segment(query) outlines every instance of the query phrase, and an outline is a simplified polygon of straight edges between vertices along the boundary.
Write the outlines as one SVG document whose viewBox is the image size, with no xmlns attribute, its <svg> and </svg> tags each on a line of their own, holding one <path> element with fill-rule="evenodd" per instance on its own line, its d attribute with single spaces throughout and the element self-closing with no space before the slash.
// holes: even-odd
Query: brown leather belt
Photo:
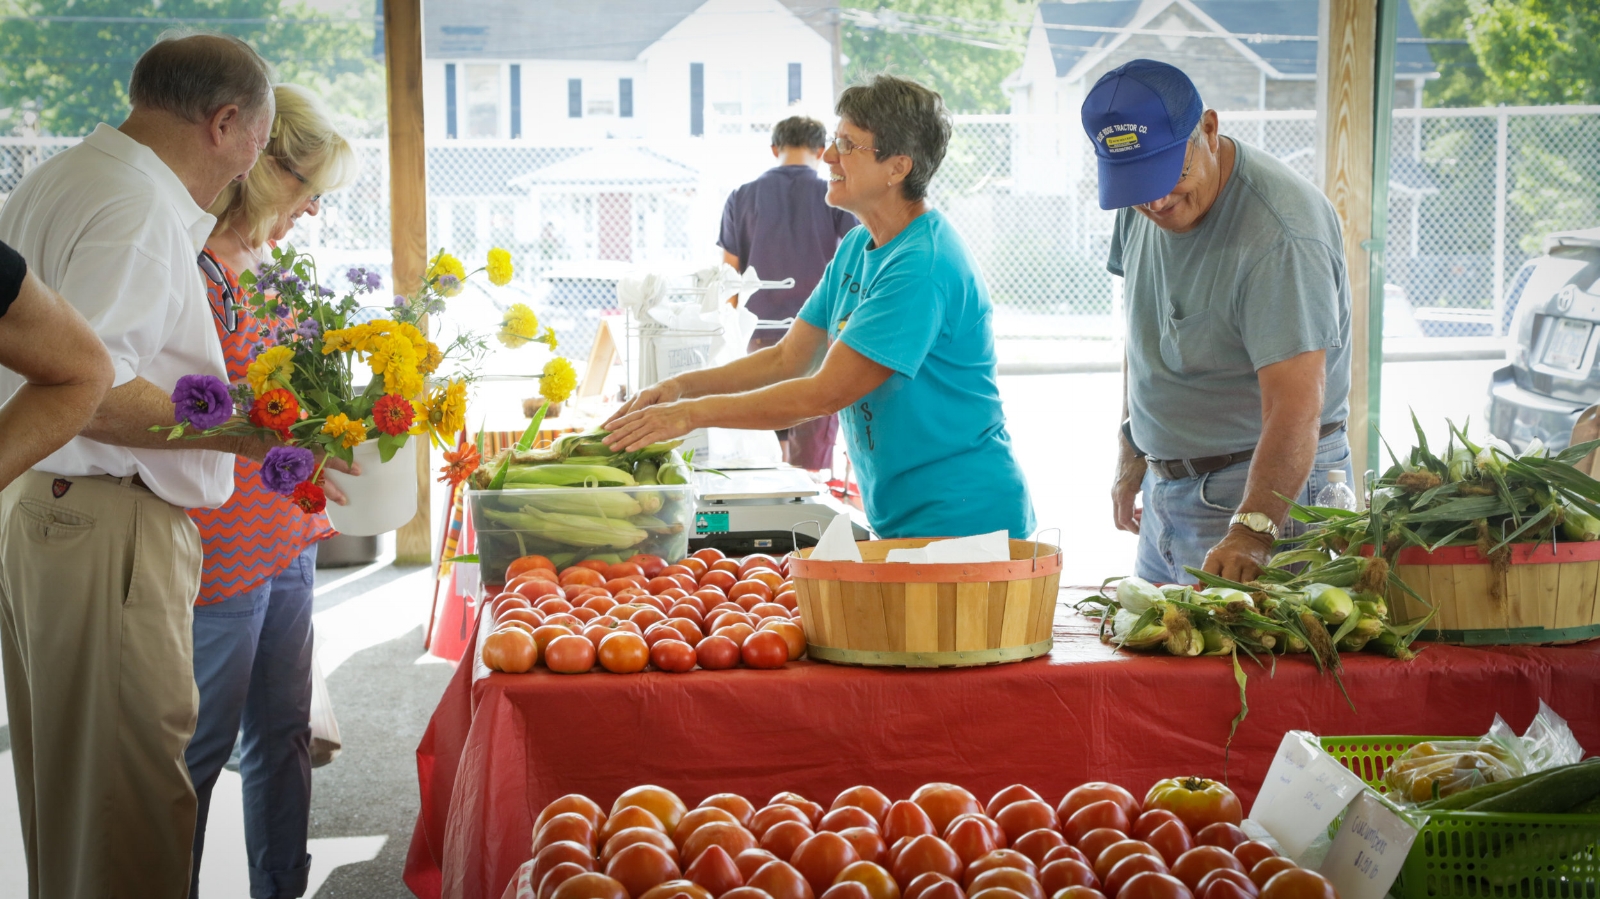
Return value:
<svg viewBox="0 0 1600 899">
<path fill-rule="evenodd" d="M 1178 460 L 1159 460 L 1146 456 L 1146 462 L 1150 469 L 1163 479 L 1197 478 L 1205 474 L 1212 473 L 1253 458 L 1253 449 L 1224 455 Z M 1319 439 L 1328 437 L 1346 425 L 1344 419 L 1322 425 L 1319 434 Z"/>
</svg>

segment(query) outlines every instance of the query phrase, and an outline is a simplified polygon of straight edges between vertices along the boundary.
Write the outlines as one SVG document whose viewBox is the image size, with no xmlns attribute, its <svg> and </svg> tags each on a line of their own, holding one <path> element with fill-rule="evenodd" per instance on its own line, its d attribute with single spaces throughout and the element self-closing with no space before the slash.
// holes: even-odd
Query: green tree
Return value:
<svg viewBox="0 0 1600 899">
<path fill-rule="evenodd" d="M 882 71 L 917 80 L 939 91 L 953 113 L 993 113 L 1009 111 L 1009 100 L 1002 88 L 1002 81 L 1021 65 L 1025 33 L 1036 3 L 1029 0 L 844 0 L 843 53 L 847 59 L 846 82 L 855 82 Z M 870 18 L 850 16 L 851 9 L 873 14 Z"/>
<path fill-rule="evenodd" d="M 1501 102 L 1536 105 L 1589 104 L 1600 102 L 1600 5 L 1591 0 L 1467 0 L 1471 13 L 1467 29 L 1469 43 L 1493 88 L 1490 98 Z"/>
<path fill-rule="evenodd" d="M 1424 90 L 1424 104 L 1431 107 L 1485 106 L 1489 83 L 1472 47 L 1465 43 L 1429 44 L 1430 54 L 1440 76 L 1426 83 Z M 1437 40 L 1465 41 L 1467 37 L 1467 22 L 1471 14 L 1467 0 L 1411 0 L 1412 9 L 1420 31 L 1424 37 Z"/>
<path fill-rule="evenodd" d="M 279 0 L 9 0 L 0 0 L 0 11 L 11 17 L 0 30 L 0 108 L 9 108 L 13 124 L 26 106 L 37 110 L 39 132 L 69 136 L 86 134 L 100 122 L 119 123 L 128 113 L 127 90 L 131 70 L 140 53 L 163 34 L 176 29 L 204 29 L 231 33 L 248 41 L 276 67 L 279 80 L 299 82 L 323 95 L 343 121 L 374 122 L 381 132 L 383 112 L 382 65 L 372 57 L 374 29 L 371 20 L 337 19 Z M 350 129 L 358 133 L 372 130 L 371 125 Z"/>
</svg>

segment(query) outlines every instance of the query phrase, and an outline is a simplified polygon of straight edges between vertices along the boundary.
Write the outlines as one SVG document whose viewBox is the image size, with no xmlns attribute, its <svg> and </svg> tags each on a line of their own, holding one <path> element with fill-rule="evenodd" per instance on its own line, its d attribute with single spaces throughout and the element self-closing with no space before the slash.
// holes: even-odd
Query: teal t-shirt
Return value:
<svg viewBox="0 0 1600 899">
<path fill-rule="evenodd" d="M 839 413 L 870 524 L 880 537 L 955 537 L 1007 530 L 1013 538 L 1026 539 L 1036 526 L 1024 476 L 1013 454 L 998 391 L 990 298 L 965 244 L 951 223 L 937 210 L 919 216 L 883 248 L 874 248 L 866 227 L 856 227 L 845 238 L 798 317 L 894 372 L 882 385 Z"/>
</svg>

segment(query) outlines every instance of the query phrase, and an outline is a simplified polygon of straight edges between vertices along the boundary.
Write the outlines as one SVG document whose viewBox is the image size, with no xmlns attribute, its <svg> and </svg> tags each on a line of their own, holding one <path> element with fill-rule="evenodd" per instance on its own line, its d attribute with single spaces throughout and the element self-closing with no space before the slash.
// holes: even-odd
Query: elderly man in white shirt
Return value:
<svg viewBox="0 0 1600 899">
<path fill-rule="evenodd" d="M 195 261 L 214 223 L 204 210 L 227 183 L 248 173 L 268 138 L 274 112 L 270 67 L 244 43 L 228 36 L 193 35 L 160 41 L 139 59 L 130 81 L 131 115 L 118 129 L 102 124 L 81 144 L 58 154 L 29 174 L 0 211 L 0 238 L 25 255 L 34 274 L 78 308 L 110 352 L 114 385 L 83 432 L 0 492 L 0 635 L 14 764 L 32 897 L 183 896 L 188 889 L 196 802 L 182 756 L 197 719 L 190 616 L 201 570 L 200 540 L 184 508 L 219 506 L 232 493 L 233 452 L 264 456 L 264 444 L 222 437 L 170 443 L 149 428 L 174 422 L 170 392 L 183 374 L 225 375 L 224 360 Z M 0 369 L 0 399 L 20 389 L 20 378 Z"/>
</svg>

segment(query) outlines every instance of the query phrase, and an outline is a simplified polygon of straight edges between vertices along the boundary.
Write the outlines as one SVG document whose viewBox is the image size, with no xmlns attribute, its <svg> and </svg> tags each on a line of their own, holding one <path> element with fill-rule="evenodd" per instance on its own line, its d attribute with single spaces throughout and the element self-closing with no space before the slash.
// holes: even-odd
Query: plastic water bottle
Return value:
<svg viewBox="0 0 1600 899">
<path fill-rule="evenodd" d="M 1327 472 L 1327 484 L 1317 493 L 1316 506 L 1356 511 L 1356 498 L 1352 490 L 1346 482 L 1346 473 L 1342 470 L 1335 470 Z"/>
</svg>

